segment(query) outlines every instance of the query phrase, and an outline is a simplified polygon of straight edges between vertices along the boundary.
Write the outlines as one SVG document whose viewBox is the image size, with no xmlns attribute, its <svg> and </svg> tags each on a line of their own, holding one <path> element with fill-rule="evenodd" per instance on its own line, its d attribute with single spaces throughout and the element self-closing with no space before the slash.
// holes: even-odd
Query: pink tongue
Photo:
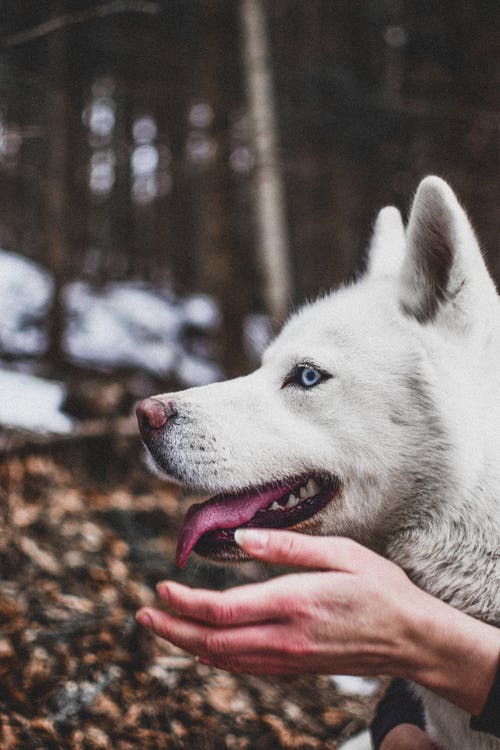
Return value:
<svg viewBox="0 0 500 750">
<path fill-rule="evenodd" d="M 229 497 L 219 495 L 203 503 L 193 504 L 188 510 L 179 534 L 176 556 L 176 560 L 179 567 L 184 568 L 190 553 L 202 535 L 212 530 L 235 528 L 247 522 L 259 511 L 269 506 L 272 502 L 281 498 L 291 488 L 287 487 L 275 487 L 256 494 L 251 494 Z"/>
</svg>

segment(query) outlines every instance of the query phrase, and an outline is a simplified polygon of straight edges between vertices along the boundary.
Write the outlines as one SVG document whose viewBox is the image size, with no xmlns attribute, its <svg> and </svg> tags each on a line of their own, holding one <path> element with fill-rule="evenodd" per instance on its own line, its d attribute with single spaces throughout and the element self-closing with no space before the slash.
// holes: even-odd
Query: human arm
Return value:
<svg viewBox="0 0 500 750">
<path fill-rule="evenodd" d="M 253 557 L 270 562 L 312 568 L 314 572 L 293 573 L 261 583 L 251 584 L 220 592 L 189 588 L 178 583 L 164 582 L 158 588 L 161 597 L 169 603 L 173 614 L 150 608 L 141 609 L 137 618 L 158 635 L 195 654 L 204 662 L 232 671 L 258 674 L 343 673 L 363 675 L 386 674 L 416 681 L 473 714 L 479 714 L 486 701 L 497 667 L 500 650 L 500 631 L 458 611 L 417 588 L 398 566 L 350 540 L 336 537 L 310 537 L 290 532 L 251 529 L 239 534 L 238 541 L 243 549 Z"/>
</svg>

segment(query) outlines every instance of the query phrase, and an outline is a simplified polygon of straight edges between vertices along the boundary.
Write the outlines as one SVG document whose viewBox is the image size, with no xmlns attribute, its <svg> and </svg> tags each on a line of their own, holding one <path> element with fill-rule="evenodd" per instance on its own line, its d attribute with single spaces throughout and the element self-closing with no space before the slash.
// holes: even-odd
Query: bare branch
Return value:
<svg viewBox="0 0 500 750">
<path fill-rule="evenodd" d="M 159 13 L 161 9 L 159 3 L 148 0 L 112 0 L 99 6 L 73 13 L 67 13 L 47 21 L 29 29 L 5 37 L 0 41 L 3 47 L 13 47 L 48 35 L 58 30 L 108 16 L 128 12 L 141 13 L 152 15 Z"/>
</svg>

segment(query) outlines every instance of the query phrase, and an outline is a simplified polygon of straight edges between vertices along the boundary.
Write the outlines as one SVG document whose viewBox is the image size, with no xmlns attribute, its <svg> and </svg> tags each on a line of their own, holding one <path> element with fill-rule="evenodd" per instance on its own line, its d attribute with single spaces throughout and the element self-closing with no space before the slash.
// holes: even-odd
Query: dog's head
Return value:
<svg viewBox="0 0 500 750">
<path fill-rule="evenodd" d="M 169 477 L 212 499 L 190 507 L 180 534 L 177 562 L 183 566 L 192 550 L 216 560 L 243 560 L 243 554 L 234 542 L 234 529 L 240 526 L 287 527 L 311 534 L 343 533 L 378 548 L 393 529 L 418 523 L 428 511 L 427 501 L 470 481 L 474 456 L 469 455 L 459 430 L 475 407 L 471 375 L 484 321 L 498 300 L 469 223 L 450 188 L 437 177 L 424 179 L 416 193 L 406 233 L 397 209 L 384 208 L 377 220 L 366 273 L 356 282 L 299 310 L 264 354 L 261 368 L 246 377 L 171 394 L 162 394 L 143 401 L 137 409 L 142 437 L 157 466 Z"/>
</svg>

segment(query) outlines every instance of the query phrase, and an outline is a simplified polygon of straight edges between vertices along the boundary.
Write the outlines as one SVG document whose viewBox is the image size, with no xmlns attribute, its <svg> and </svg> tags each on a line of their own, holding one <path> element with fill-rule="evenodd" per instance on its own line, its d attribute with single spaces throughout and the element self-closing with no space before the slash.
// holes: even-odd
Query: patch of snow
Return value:
<svg viewBox="0 0 500 750">
<path fill-rule="evenodd" d="M 194 327 L 202 336 L 210 334 L 220 323 L 220 313 L 216 302 L 208 295 L 194 294 L 184 299 L 176 299 L 168 289 L 153 289 L 137 281 L 114 282 L 98 289 L 81 280 L 66 285 L 63 291 L 63 304 L 67 313 L 63 342 L 64 353 L 71 362 L 109 371 L 120 367 L 137 368 L 163 377 L 174 374 L 185 384 L 190 386 L 206 384 L 222 377 L 220 370 L 209 358 L 208 340 L 191 340 L 189 328 Z M 47 350 L 46 322 L 55 286 L 50 274 L 29 260 L 13 253 L 0 250 L 0 352 L 13 356 L 39 356 Z"/>
<path fill-rule="evenodd" d="M 34 263 L 14 253 L 0 250 L 0 350 L 12 355 L 38 355 L 46 352 L 47 340 L 43 322 L 53 294 L 54 285 L 49 273 Z"/>
<path fill-rule="evenodd" d="M 84 282 L 75 282 L 65 288 L 65 301 L 69 315 L 69 321 L 65 335 L 64 347 L 71 360 L 75 362 L 95 365 L 108 368 L 123 366 L 139 367 L 163 376 L 172 371 L 176 357 L 176 347 L 174 343 L 180 329 L 181 321 L 180 315 L 172 304 L 155 293 L 133 282 L 112 283 L 99 292 Z"/>
<path fill-rule="evenodd" d="M 205 384 L 221 378 L 221 370 L 208 360 L 187 353 L 183 348 L 181 339 L 184 325 L 193 325 L 207 332 L 218 324 L 219 312 L 216 303 L 207 295 L 194 295 L 182 302 L 177 302 L 137 282 L 115 282 L 97 291 L 85 282 L 76 282 L 66 286 L 64 296 L 69 318 L 64 344 L 65 350 L 73 362 L 110 368 L 122 366 L 137 367 L 161 376 L 173 373 L 185 384 L 191 386 Z"/>
<path fill-rule="evenodd" d="M 339 750 L 372 750 L 373 746 L 371 740 L 369 731 L 364 730 L 359 734 L 349 739 L 344 743 L 339 746 Z"/>
<path fill-rule="evenodd" d="M 182 302 L 182 312 L 185 322 L 194 326 L 200 329 L 209 331 L 214 329 L 220 324 L 220 312 L 218 307 L 214 300 L 209 295 L 197 294 L 189 297 Z"/>
<path fill-rule="evenodd" d="M 60 409 L 65 397 L 65 389 L 62 384 L 22 373 L 4 370 L 0 370 L 0 423 L 6 426 L 31 430 L 64 433 L 70 432 L 72 427 L 72 420 L 61 413 Z"/>
<path fill-rule="evenodd" d="M 380 685 L 379 679 L 373 678 L 368 678 L 356 676 L 344 675 L 333 675 L 330 678 L 338 691 L 344 694 L 369 697 L 375 694 Z"/>
</svg>

